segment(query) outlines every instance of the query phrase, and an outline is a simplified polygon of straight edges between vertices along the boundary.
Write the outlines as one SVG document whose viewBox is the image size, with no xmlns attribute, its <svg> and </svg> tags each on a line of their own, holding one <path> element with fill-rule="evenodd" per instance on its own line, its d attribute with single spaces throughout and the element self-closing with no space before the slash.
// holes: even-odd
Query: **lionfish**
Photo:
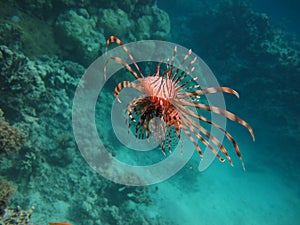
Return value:
<svg viewBox="0 0 300 225">
<path fill-rule="evenodd" d="M 175 68 L 173 65 L 177 51 L 177 47 L 174 48 L 171 64 L 167 63 L 167 69 L 162 73 L 160 73 L 160 68 L 162 61 L 158 63 L 154 75 L 144 76 L 132 55 L 120 39 L 114 36 L 110 36 L 106 42 L 106 54 L 110 44 L 114 42 L 121 46 L 124 51 L 126 52 L 137 72 L 127 63 L 119 57 L 115 56 L 109 57 L 104 66 L 104 78 L 106 79 L 107 64 L 112 60 L 122 65 L 134 76 L 135 80 L 132 82 L 125 80 L 116 85 L 114 92 L 114 96 L 120 103 L 119 94 L 123 88 L 132 88 L 143 94 L 135 98 L 129 103 L 126 110 L 129 118 L 128 129 L 135 123 L 135 129 L 136 137 L 140 136 L 148 138 L 151 133 L 157 140 L 164 155 L 166 147 L 171 152 L 170 146 L 172 141 L 171 132 L 172 128 L 179 141 L 181 130 L 187 135 L 202 159 L 203 154 L 197 142 L 197 138 L 216 155 L 221 162 L 226 161 L 208 141 L 210 139 L 213 143 L 229 161 L 231 166 L 233 166 L 233 162 L 226 149 L 219 140 L 206 129 L 194 120 L 197 119 L 217 128 L 225 134 L 228 140 L 232 143 L 236 153 L 240 160 L 244 170 L 245 168 L 241 153 L 238 144 L 229 132 L 217 124 L 197 112 L 192 111 L 189 107 L 193 107 L 199 110 L 204 110 L 223 115 L 230 120 L 238 123 L 247 128 L 254 142 L 255 139 L 253 130 L 248 123 L 234 114 L 222 108 L 197 102 L 200 96 L 211 93 L 222 92 L 232 94 L 239 98 L 238 92 L 228 87 L 211 87 L 203 89 L 193 83 L 197 78 L 191 78 L 190 74 L 194 71 L 193 65 L 196 61 L 197 57 L 193 58 L 186 67 L 182 69 L 184 64 L 192 53 L 190 49 L 181 61 L 180 67 Z M 152 122 L 154 118 L 156 118 L 156 122 Z"/>
</svg>

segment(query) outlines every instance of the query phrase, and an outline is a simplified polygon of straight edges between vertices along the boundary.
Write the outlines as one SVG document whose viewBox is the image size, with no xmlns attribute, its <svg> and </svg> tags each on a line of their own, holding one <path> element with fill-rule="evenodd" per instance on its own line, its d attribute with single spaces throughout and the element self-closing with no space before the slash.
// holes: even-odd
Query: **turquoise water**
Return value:
<svg viewBox="0 0 300 225">
<path fill-rule="evenodd" d="M 71 1 L 24 2 L 16 1 L 1 1 L 0 18 L 0 169 L 0 224 L 29 224 L 42 225 L 51 222 L 67 222 L 74 225 L 129 225 L 133 224 L 158 225 L 176 224 L 181 225 L 260 225 L 295 225 L 300 224 L 300 146 L 299 101 L 300 65 L 299 16 L 296 10 L 300 7 L 298 1 L 261 1 L 220 0 L 216 1 L 176 0 L 171 4 L 167 1 L 89 1 L 80 3 Z M 117 103 L 113 94 L 115 86 L 123 80 L 133 80 L 133 75 L 123 69 L 109 79 L 96 100 L 94 108 L 90 106 L 88 100 L 80 99 L 80 106 L 74 109 L 73 104 L 77 91 L 82 89 L 87 99 L 91 99 L 98 86 L 103 80 L 103 63 L 90 65 L 104 53 L 106 40 L 111 35 L 115 35 L 125 43 L 143 40 L 163 40 L 191 49 L 209 66 L 220 85 L 233 88 L 239 93 L 240 99 L 224 93 L 226 108 L 248 122 L 255 132 L 255 143 L 244 126 L 228 120 L 226 127 L 238 143 L 245 163 L 245 172 L 230 142 L 224 138 L 223 143 L 234 163 L 234 168 L 226 160 L 223 164 L 216 158 L 205 171 L 198 171 L 200 157 L 196 151 L 184 166 L 172 176 L 154 184 L 135 187 L 113 182 L 102 176 L 110 172 L 114 178 L 137 181 L 146 179 L 147 174 L 137 173 L 140 177 L 127 173 L 118 173 L 110 169 L 110 159 L 93 149 L 99 146 L 93 141 L 93 133 L 88 130 L 90 121 L 96 123 L 96 129 L 107 151 L 114 157 L 122 162 L 137 166 L 162 162 L 172 154 L 164 156 L 159 148 L 146 152 L 135 152 L 118 139 L 111 121 L 111 109 Z M 154 74 L 157 65 L 145 62 L 138 64 L 144 74 Z M 185 137 L 182 158 L 195 149 Z M 180 142 L 172 130 L 172 148 Z M 80 81 L 83 75 L 92 72 L 92 80 Z M 151 44 L 148 49 L 143 49 L 143 54 L 154 55 Z M 74 114 L 88 120 L 79 120 L 74 129 Z M 123 51 L 118 57 L 126 59 L 126 55 Z M 96 171 L 105 168 L 101 176 Z M 169 170 L 152 176 L 156 178 Z M 120 119 L 127 116 L 120 111 Z M 113 42 L 108 49 L 118 46 Z M 79 143 L 76 134 L 83 138 Z M 112 60 L 108 65 L 118 65 Z M 121 133 L 128 133 L 126 126 Z M 163 54 L 168 49 L 159 49 Z M 204 112 L 204 116 L 210 117 L 209 113 Z M 20 209 L 26 216 L 20 216 Z M 96 114 L 88 114 L 95 109 Z M 169 56 L 174 52 L 172 47 Z"/>
</svg>

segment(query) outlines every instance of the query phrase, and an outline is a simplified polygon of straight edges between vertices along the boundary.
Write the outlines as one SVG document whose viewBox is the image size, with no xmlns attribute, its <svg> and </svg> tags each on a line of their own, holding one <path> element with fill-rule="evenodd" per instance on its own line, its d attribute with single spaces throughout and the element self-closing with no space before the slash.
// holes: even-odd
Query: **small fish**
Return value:
<svg viewBox="0 0 300 225">
<path fill-rule="evenodd" d="M 52 223 L 47 224 L 49 225 L 72 225 L 72 224 L 65 222 L 54 222 Z"/>
</svg>

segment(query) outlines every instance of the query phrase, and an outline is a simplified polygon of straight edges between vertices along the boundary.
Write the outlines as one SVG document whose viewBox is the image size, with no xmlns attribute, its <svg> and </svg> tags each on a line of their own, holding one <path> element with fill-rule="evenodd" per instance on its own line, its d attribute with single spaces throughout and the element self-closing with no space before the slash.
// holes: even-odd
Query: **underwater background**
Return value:
<svg viewBox="0 0 300 225">
<path fill-rule="evenodd" d="M 62 0 L 1 0 L 0 15 L 0 216 L 0 224 L 33 224 L 38 225 L 66 221 L 74 225 L 129 225 L 133 224 L 154 225 L 260 225 L 300 225 L 300 100 L 299 86 L 300 82 L 300 3 L 295 0 L 276 1 L 242 0 L 173 0 L 127 0 L 123 1 L 91 0 L 84 1 Z M 92 62 L 105 52 L 106 39 L 111 35 L 115 35 L 125 43 L 141 40 L 165 40 L 190 48 L 205 61 L 214 73 L 221 86 L 227 86 L 239 91 L 240 99 L 225 95 L 226 108 L 243 118 L 253 127 L 257 141 L 253 143 L 246 130 L 229 121 L 227 127 L 240 145 L 246 169 L 245 173 L 231 148 L 236 167 L 231 167 L 228 162 L 221 163 L 217 160 L 204 172 L 198 172 L 199 157 L 196 152 L 183 169 L 166 181 L 145 187 L 133 187 L 117 184 L 107 180 L 94 171 L 85 161 L 76 146 L 72 128 L 72 105 L 75 91 L 81 77 Z M 114 155 L 126 157 L 126 150 L 109 135 L 105 142 Z M 109 102 L 114 100 L 113 92 L 108 87 L 104 94 L 108 103 L 96 106 L 100 112 L 109 112 Z M 106 118 L 96 116 L 97 125 L 103 134 L 112 132 Z M 118 81 L 110 80 L 112 88 Z"/>
</svg>

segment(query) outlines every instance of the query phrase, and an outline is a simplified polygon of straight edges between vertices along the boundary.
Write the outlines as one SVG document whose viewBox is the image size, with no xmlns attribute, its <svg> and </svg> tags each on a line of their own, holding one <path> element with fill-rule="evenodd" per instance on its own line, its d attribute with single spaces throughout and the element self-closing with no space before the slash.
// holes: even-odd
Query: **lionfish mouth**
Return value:
<svg viewBox="0 0 300 225">
<path fill-rule="evenodd" d="M 220 126 L 191 108 L 208 111 L 225 116 L 229 120 L 236 122 L 247 128 L 254 142 L 255 139 L 253 130 L 248 123 L 234 114 L 222 108 L 198 102 L 198 100 L 202 95 L 219 92 L 232 94 L 239 98 L 238 92 L 228 87 L 213 87 L 202 89 L 195 82 L 196 78 L 192 78 L 191 75 L 195 69 L 193 65 L 197 60 L 196 56 L 185 65 L 193 51 L 188 51 L 182 60 L 179 68 L 174 67 L 173 64 L 177 51 L 177 47 L 174 48 L 171 63 L 167 63 L 165 72 L 160 73 L 161 62 L 157 65 L 155 73 L 145 77 L 129 51 L 119 38 L 112 36 L 106 41 L 106 52 L 111 43 L 115 42 L 120 45 L 130 58 L 134 66 L 134 69 L 122 59 L 116 56 L 109 57 L 106 62 L 104 68 L 104 76 L 106 80 L 106 65 L 112 60 L 124 66 L 135 78 L 135 82 L 126 81 L 122 81 L 115 87 L 114 96 L 120 101 L 118 97 L 122 88 L 132 88 L 140 92 L 141 96 L 136 97 L 128 104 L 126 112 L 129 118 L 128 127 L 135 134 L 136 138 L 145 139 L 152 135 L 155 137 L 163 153 L 166 154 L 166 150 L 171 151 L 172 146 L 179 142 L 181 130 L 187 135 L 202 159 L 203 155 L 198 142 L 199 140 L 215 154 L 221 162 L 225 162 L 225 157 L 233 167 L 232 160 L 223 144 L 203 126 L 198 123 L 198 120 L 215 127 L 224 133 L 227 139 L 231 142 L 236 153 L 242 163 L 243 168 L 245 168 L 241 153 L 238 144 L 229 132 Z M 213 146 L 209 143 L 209 139 L 215 145 Z M 218 153 L 217 149 L 221 152 L 222 156 Z"/>
</svg>

